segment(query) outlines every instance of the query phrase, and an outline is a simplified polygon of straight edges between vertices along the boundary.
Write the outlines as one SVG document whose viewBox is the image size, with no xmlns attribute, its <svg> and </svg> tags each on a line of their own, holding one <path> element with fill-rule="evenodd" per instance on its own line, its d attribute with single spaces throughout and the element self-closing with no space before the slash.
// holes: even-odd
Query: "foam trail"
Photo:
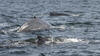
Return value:
<svg viewBox="0 0 100 56">
<path fill-rule="evenodd" d="M 73 38 L 56 38 L 54 39 L 53 37 L 53 43 L 58 44 L 71 43 L 88 43 L 89 41 L 81 39 Z M 52 37 L 48 42 L 47 40 L 45 44 L 49 44 L 52 43 Z"/>
<path fill-rule="evenodd" d="M 62 30 L 66 29 L 66 26 L 64 25 L 60 25 L 62 26 L 53 26 L 50 28 L 58 29 L 62 29 Z"/>
</svg>

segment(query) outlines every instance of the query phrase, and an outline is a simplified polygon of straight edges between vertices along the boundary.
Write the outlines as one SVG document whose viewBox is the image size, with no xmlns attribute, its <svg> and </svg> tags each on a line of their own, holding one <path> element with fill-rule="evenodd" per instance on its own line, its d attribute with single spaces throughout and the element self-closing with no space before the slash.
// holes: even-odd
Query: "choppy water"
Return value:
<svg viewBox="0 0 100 56">
<path fill-rule="evenodd" d="M 66 27 L 66 29 L 64 30 L 57 30 L 59 29 L 51 30 L 50 34 L 48 31 L 48 34 L 55 38 L 55 37 L 59 37 L 72 38 L 73 41 L 71 42 L 70 40 L 70 42 L 57 45 L 50 46 L 44 45 L 43 46 L 27 45 L 21 47 L 7 48 L 0 48 L 0 56 L 100 56 L 100 0 L 0 0 L 0 42 L 2 43 L 3 41 L 16 40 L 24 40 L 36 37 L 36 35 L 35 34 L 27 33 L 17 33 L 16 31 L 12 32 L 20 26 L 26 21 L 31 19 L 31 17 L 36 16 L 37 16 L 46 21 L 55 26 L 62 26 L 62 25 Z M 49 13 L 55 11 L 56 11 L 65 12 L 71 15 L 67 16 L 49 16 Z M 77 41 L 79 42 L 74 42 L 76 38 L 77 39 L 87 40 L 89 42 L 83 42 Z M 8 43 L 5 45 L 10 45 L 10 43 Z"/>
</svg>

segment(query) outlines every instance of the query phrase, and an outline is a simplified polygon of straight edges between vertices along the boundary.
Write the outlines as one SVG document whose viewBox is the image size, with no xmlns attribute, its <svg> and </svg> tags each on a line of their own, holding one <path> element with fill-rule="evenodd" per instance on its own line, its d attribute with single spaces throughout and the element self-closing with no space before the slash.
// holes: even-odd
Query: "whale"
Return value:
<svg viewBox="0 0 100 56">
<path fill-rule="evenodd" d="M 52 44 L 55 45 L 59 45 L 69 43 L 88 43 L 92 42 L 87 40 L 75 38 L 59 37 L 54 37 L 54 39 L 52 42 L 52 37 L 46 36 L 38 36 L 36 37 L 22 40 L 5 40 L 1 42 L 0 43 L 0 48 L 14 48 L 18 47 L 31 46 L 31 45 L 39 47 L 37 46 L 44 46 L 42 45 L 51 46 Z"/>
<path fill-rule="evenodd" d="M 51 24 L 46 21 L 45 21 L 34 16 L 33 19 L 30 20 L 24 23 L 17 31 L 18 32 L 29 32 L 33 31 L 42 30 L 55 29 L 55 28 L 58 29 L 65 29 L 65 26 L 56 26 L 56 27 L 51 25 Z"/>
<path fill-rule="evenodd" d="M 42 20 L 36 17 L 33 18 L 33 19 L 26 22 L 16 31 L 19 32 L 27 32 L 37 30 L 41 30 L 50 29 L 51 25 L 45 21 Z"/>
</svg>

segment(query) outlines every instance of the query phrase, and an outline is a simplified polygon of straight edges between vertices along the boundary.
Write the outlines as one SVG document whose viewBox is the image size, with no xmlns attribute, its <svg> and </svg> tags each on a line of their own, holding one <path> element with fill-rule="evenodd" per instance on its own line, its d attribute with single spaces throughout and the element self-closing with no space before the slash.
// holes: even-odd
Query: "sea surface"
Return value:
<svg viewBox="0 0 100 56">
<path fill-rule="evenodd" d="M 5 47 L 0 47 L 0 56 L 100 56 L 100 0 L 0 0 L 0 46 L 4 45 L 3 46 Z M 43 35 L 48 35 L 54 38 L 57 37 L 68 39 L 72 40 L 71 41 L 67 41 L 66 39 L 66 43 L 55 44 L 51 45 L 45 45 L 39 46 L 32 44 L 24 43 L 26 44 L 22 46 L 18 46 L 16 42 L 16 46 L 12 47 L 9 46 L 12 44 L 10 41 L 20 41 L 29 39 L 34 38 L 38 35 L 37 34 L 27 33 L 29 32 L 23 33 L 21 32 L 19 33 L 13 30 L 16 30 L 23 24 L 29 20 L 30 20 L 35 16 L 36 16 L 41 19 L 44 20 L 54 26 L 62 26 L 66 28 L 64 29 L 54 29 L 49 31 L 51 32 L 44 32 Z M 67 14 L 69 15 L 54 16 L 50 16 L 50 12 L 58 12 Z M 81 40 L 83 41 L 80 41 Z"/>
</svg>

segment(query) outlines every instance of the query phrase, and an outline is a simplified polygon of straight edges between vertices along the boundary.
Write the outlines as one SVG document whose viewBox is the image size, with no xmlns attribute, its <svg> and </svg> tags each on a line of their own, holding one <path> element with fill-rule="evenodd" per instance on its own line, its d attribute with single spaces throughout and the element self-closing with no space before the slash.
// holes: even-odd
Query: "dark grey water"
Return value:
<svg viewBox="0 0 100 56">
<path fill-rule="evenodd" d="M 44 45 L 39 47 L 35 45 L 30 45 L 26 44 L 25 46 L 4 48 L 1 47 L 0 50 L 0 56 L 100 56 L 100 0 L 0 0 L 0 40 L 1 44 L 3 42 L 6 47 L 6 45 L 8 46 L 10 45 L 9 40 L 23 40 L 33 38 L 37 36 L 35 34 L 25 33 L 21 33 L 13 32 L 13 30 L 18 28 L 20 26 L 26 21 L 31 19 L 31 17 L 36 16 L 37 16 L 55 26 L 62 26 L 62 25 L 66 27 L 66 29 L 65 30 L 61 30 L 55 29 L 56 30 L 51 30 L 52 33 L 48 33 L 53 37 L 61 37 L 70 38 L 73 40 L 69 42 L 57 45 L 53 45 L 53 47 L 49 45 L 50 46 Z M 64 11 L 69 14 L 71 15 L 69 16 L 49 16 L 49 13 L 54 11 L 58 11 L 62 12 Z M 81 42 L 77 40 L 77 42 L 75 42 L 75 39 L 81 39 L 86 40 L 85 42 Z M 6 41 L 7 43 L 4 42 L 2 41 Z"/>
</svg>

